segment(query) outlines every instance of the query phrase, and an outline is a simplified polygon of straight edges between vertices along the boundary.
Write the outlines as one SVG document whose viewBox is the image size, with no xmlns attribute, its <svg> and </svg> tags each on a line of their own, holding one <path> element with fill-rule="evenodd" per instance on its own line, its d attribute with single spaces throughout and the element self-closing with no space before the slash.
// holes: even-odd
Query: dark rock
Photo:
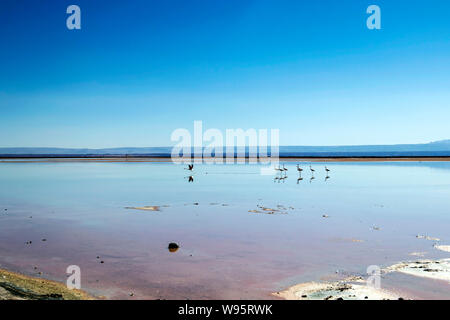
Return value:
<svg viewBox="0 0 450 320">
<path fill-rule="evenodd" d="M 170 243 L 169 242 L 168 249 L 171 252 L 175 252 L 179 249 L 179 245 L 176 243 L 172 243 L 174 242 Z"/>
</svg>

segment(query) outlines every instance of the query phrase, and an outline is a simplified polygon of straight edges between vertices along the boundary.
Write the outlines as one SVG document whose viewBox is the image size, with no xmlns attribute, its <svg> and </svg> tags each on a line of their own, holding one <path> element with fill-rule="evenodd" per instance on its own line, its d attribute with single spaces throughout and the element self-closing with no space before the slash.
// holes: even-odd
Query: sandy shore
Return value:
<svg viewBox="0 0 450 320">
<path fill-rule="evenodd" d="M 371 286 L 367 286 L 365 281 L 359 277 L 352 277 L 340 281 L 323 283 L 315 282 L 311 282 L 298 284 L 280 292 L 273 293 L 273 295 L 288 300 L 397 300 L 402 298 L 398 293 L 390 292 L 386 290 L 376 288 Z"/>
<path fill-rule="evenodd" d="M 367 281 L 363 277 L 355 276 L 343 280 L 332 282 L 310 282 L 297 284 L 282 291 L 273 293 L 273 295 L 288 300 L 387 300 L 412 299 L 406 295 L 398 292 L 367 285 Z M 403 273 L 415 277 L 424 278 L 450 284 L 450 259 L 443 259 L 439 260 L 417 260 L 398 263 L 381 270 L 381 274 L 385 274 L 395 272 Z"/>
<path fill-rule="evenodd" d="M 417 277 L 421 277 L 436 280 L 441 280 L 446 282 L 450 285 L 450 259 L 442 259 L 440 260 L 422 260 L 403 262 L 393 265 L 385 269 L 384 272 L 399 272 L 411 275 Z"/>
<path fill-rule="evenodd" d="M 0 269 L 0 300 L 92 300 L 93 298 L 83 291 L 74 289 L 70 290 L 63 284 L 53 281 L 31 277 L 16 273 Z"/>
</svg>

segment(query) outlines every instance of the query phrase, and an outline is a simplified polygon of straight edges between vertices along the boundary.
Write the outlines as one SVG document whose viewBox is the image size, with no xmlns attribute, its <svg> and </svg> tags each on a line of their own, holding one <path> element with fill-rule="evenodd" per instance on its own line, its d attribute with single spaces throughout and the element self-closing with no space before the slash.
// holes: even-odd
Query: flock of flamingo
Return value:
<svg viewBox="0 0 450 320">
<path fill-rule="evenodd" d="M 278 168 L 274 167 L 275 171 L 277 171 L 281 173 L 281 175 L 274 178 L 274 182 L 278 181 L 279 182 L 283 181 L 288 178 L 287 174 L 288 168 L 287 169 L 283 163 L 283 167 L 278 166 Z M 298 163 L 296 166 L 297 171 L 299 174 L 299 176 L 297 180 L 297 184 L 304 179 L 301 175 L 303 171 L 303 168 L 301 168 Z M 315 178 L 314 174 L 316 170 L 312 168 L 311 164 L 309 167 L 311 173 L 310 182 L 311 183 Z M 325 166 L 325 170 L 326 174 L 325 181 L 326 181 L 330 178 L 329 173 L 331 170 L 326 167 L 328 166 Z M 188 167 L 184 169 L 186 170 L 193 171 L 194 167 L 194 164 L 188 164 Z M 194 182 L 193 177 L 192 175 L 188 177 L 188 182 Z"/>
<path fill-rule="evenodd" d="M 288 169 L 286 168 L 284 164 L 283 165 L 282 169 L 280 166 L 274 168 L 276 172 L 277 171 L 281 173 L 281 175 L 274 178 L 274 182 L 278 181 L 279 182 L 284 182 L 284 180 L 288 178 L 287 173 Z M 304 169 L 299 166 L 299 164 L 297 164 L 296 168 L 299 174 L 299 176 L 297 180 L 297 184 L 304 179 L 301 174 L 302 174 L 303 170 Z M 314 174 L 316 170 L 312 168 L 311 164 L 309 167 L 311 173 L 310 184 L 315 178 Z M 331 170 L 326 167 L 328 166 L 325 166 L 325 170 L 326 174 L 325 181 L 326 181 L 330 178 L 329 173 Z"/>
</svg>

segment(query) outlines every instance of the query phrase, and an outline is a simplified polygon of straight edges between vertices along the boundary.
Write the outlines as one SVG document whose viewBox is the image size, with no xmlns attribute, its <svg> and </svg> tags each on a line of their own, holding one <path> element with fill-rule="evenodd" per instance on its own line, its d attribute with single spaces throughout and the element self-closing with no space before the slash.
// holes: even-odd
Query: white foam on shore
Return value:
<svg viewBox="0 0 450 320">
<path fill-rule="evenodd" d="M 351 277 L 340 281 L 332 282 L 308 282 L 295 285 L 283 291 L 274 293 L 273 295 L 289 300 L 379 300 L 396 300 L 400 298 L 407 298 L 396 293 L 372 286 L 367 285 L 366 281 L 361 277 Z M 450 258 L 438 260 L 420 260 L 397 263 L 387 268 L 382 269 L 382 273 L 398 272 L 418 277 L 440 280 L 450 282 Z M 445 251 L 449 250 L 450 246 L 440 246 L 444 247 Z"/>
<path fill-rule="evenodd" d="M 435 279 L 436 280 L 442 280 L 450 282 L 450 259 L 442 259 L 440 260 L 421 260 L 406 262 L 402 262 L 391 266 L 383 270 L 385 272 L 399 272 L 410 275 L 419 277 Z"/>
<path fill-rule="evenodd" d="M 365 280 L 359 277 L 352 277 L 341 281 L 320 283 L 316 282 L 311 282 L 299 284 L 280 292 L 274 293 L 274 295 L 289 300 L 370 300 L 398 300 L 400 295 L 386 290 L 367 285 Z"/>
<path fill-rule="evenodd" d="M 450 252 L 450 245 L 434 245 L 435 248 L 442 251 Z"/>
</svg>

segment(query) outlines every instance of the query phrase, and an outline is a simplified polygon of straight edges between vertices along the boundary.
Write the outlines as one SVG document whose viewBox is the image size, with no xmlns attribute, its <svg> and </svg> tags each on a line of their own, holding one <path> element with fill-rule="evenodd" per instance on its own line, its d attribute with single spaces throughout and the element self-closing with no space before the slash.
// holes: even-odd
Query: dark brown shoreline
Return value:
<svg viewBox="0 0 450 320">
<path fill-rule="evenodd" d="M 93 300 L 94 298 L 82 290 L 73 289 L 69 289 L 62 283 L 46 279 L 33 277 L 18 273 L 2 269 L 0 269 L 0 300 Z"/>
</svg>

